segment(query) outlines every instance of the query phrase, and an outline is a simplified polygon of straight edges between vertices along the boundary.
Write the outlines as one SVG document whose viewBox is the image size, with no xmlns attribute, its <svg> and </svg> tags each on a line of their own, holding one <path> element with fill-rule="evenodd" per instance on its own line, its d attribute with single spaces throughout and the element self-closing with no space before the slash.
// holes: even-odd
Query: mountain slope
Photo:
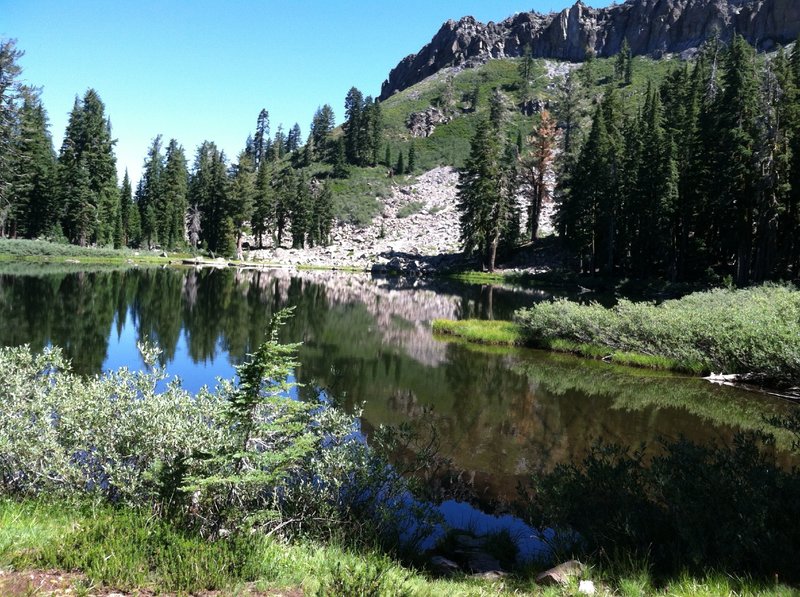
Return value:
<svg viewBox="0 0 800 597">
<path fill-rule="evenodd" d="M 393 69 L 382 86 L 380 99 L 384 100 L 446 67 L 483 62 L 491 58 L 518 57 L 528 45 L 534 57 L 581 61 L 590 50 L 602 58 L 616 54 L 626 38 L 634 55 L 661 55 L 695 48 L 717 33 L 724 41 L 737 32 L 758 48 L 768 50 L 795 40 L 800 32 L 800 2 L 796 0 L 629 0 L 623 4 L 601 9 L 588 7 L 579 1 L 569 9 L 545 15 L 534 12 L 519 13 L 501 22 L 484 24 L 466 16 L 458 21 L 447 21 L 428 44 L 417 53 L 406 57 Z"/>
</svg>

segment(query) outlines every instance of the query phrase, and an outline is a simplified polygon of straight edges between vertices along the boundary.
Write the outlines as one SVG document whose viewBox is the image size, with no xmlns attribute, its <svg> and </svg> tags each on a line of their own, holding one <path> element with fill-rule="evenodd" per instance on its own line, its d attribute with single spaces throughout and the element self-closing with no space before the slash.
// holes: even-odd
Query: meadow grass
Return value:
<svg viewBox="0 0 800 597">
<path fill-rule="evenodd" d="M 525 339 L 521 332 L 521 328 L 513 322 L 498 320 L 478 320 L 474 319 L 464 320 L 453 320 L 437 319 L 432 322 L 432 327 L 434 334 L 455 336 L 471 342 L 494 345 L 521 345 L 525 343 Z"/>
<path fill-rule="evenodd" d="M 533 581 L 542 566 L 527 566 L 497 583 L 465 576 L 437 579 L 418 569 L 411 568 L 374 549 L 346 547 L 336 541 L 326 544 L 301 539 L 291 542 L 258 534 L 238 535 L 212 541 L 148 512 L 88 503 L 49 502 L 41 498 L 27 501 L 0 500 L 0 570 L 45 570 L 79 572 L 84 578 L 71 589 L 77 594 L 103 593 L 111 589 L 139 592 L 190 594 L 205 591 L 219 591 L 221 595 L 238 595 L 285 589 L 301 590 L 306 595 L 442 596 L 575 595 L 578 579 L 563 587 L 541 587 Z M 588 566 L 581 578 L 593 579 L 599 595 L 757 595 L 780 596 L 796 594 L 792 587 L 777 583 L 770 585 L 728 574 L 710 572 L 700 577 L 685 574 L 655 581 L 646 562 L 631 560 L 623 566 L 606 558 Z M 0 575 L 0 593 L 4 583 Z"/>
</svg>

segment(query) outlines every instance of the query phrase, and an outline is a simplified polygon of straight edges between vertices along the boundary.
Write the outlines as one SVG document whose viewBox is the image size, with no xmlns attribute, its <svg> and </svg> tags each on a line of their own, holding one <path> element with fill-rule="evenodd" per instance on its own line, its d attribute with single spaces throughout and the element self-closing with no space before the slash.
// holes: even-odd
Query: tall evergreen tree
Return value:
<svg viewBox="0 0 800 597">
<path fill-rule="evenodd" d="M 275 225 L 275 192 L 272 186 L 272 170 L 267 162 L 264 162 L 257 168 L 254 191 L 252 226 L 252 231 L 257 241 L 259 247 L 263 247 L 263 238 L 265 234 L 269 234 L 273 229 Z"/>
<path fill-rule="evenodd" d="M 347 163 L 354 165 L 360 165 L 362 162 L 362 153 L 364 148 L 360 145 L 363 140 L 362 130 L 364 127 L 364 99 L 362 94 L 357 88 L 353 87 L 348 91 L 345 101 L 345 123 L 343 124 L 345 152 Z"/>
<path fill-rule="evenodd" d="M 540 215 L 544 202 L 549 198 L 548 177 L 553 174 L 552 168 L 556 147 L 556 123 L 547 110 L 542 110 L 538 125 L 534 128 L 530 137 L 527 151 L 523 150 L 521 157 L 521 173 L 523 180 L 522 190 L 528 201 L 528 220 L 527 231 L 531 242 L 535 241 L 538 233 Z"/>
<path fill-rule="evenodd" d="M 54 201 L 55 154 L 48 128 L 47 116 L 37 91 L 23 85 L 20 89 L 22 104 L 19 110 L 19 124 L 14 147 L 14 162 L 13 195 L 16 206 L 11 215 L 14 221 L 11 226 L 11 231 L 29 238 L 36 237 L 50 232 L 58 220 L 58 206 Z"/>
<path fill-rule="evenodd" d="M 198 149 L 189 185 L 189 204 L 198 206 L 201 216 L 201 228 L 200 239 L 209 251 L 222 254 L 231 254 L 234 249 L 234 226 L 227 207 L 227 184 L 226 161 L 224 153 L 219 150 L 213 142 L 204 141 Z"/>
<path fill-rule="evenodd" d="M 301 143 L 301 132 L 299 124 L 295 123 L 287 135 L 286 142 L 286 152 L 289 153 L 297 151 L 300 147 Z"/>
<path fill-rule="evenodd" d="M 7 222 L 12 213 L 13 205 L 13 179 L 15 175 L 15 134 L 18 122 L 17 102 L 19 87 L 19 77 L 22 71 L 18 63 L 19 59 L 23 56 L 23 52 L 16 48 L 16 40 L 0 40 L 0 239 L 6 235 Z"/>
<path fill-rule="evenodd" d="M 759 170 L 758 150 L 760 143 L 758 126 L 759 110 L 758 94 L 759 89 L 754 50 L 741 36 L 735 35 L 726 56 L 723 68 L 723 90 L 717 107 L 718 115 L 719 155 L 718 162 L 722 167 L 723 178 L 719 196 L 719 217 L 731 224 L 727 234 L 723 234 L 720 238 L 723 254 L 736 256 L 735 280 L 738 285 L 746 284 L 750 281 L 751 258 L 753 247 L 754 198 L 758 192 Z"/>
<path fill-rule="evenodd" d="M 173 248 L 181 246 L 185 243 L 185 228 L 186 214 L 188 207 L 188 193 L 189 177 L 187 160 L 183 149 L 175 139 L 171 139 L 166 150 L 162 189 L 163 199 L 158 202 L 157 215 L 159 219 L 158 232 L 160 244 Z"/>
<path fill-rule="evenodd" d="M 459 176 L 458 191 L 458 206 L 460 213 L 460 236 L 464 251 L 468 254 L 476 254 L 480 256 L 485 267 L 490 271 L 494 271 L 496 263 L 498 247 L 506 234 L 514 217 L 513 197 L 503 170 L 503 151 L 498 129 L 490 118 L 479 123 L 471 143 L 470 155 Z"/>
<path fill-rule="evenodd" d="M 162 151 L 162 135 L 157 135 L 153 140 L 149 149 L 143 165 L 142 177 L 137 192 L 137 203 L 140 213 L 142 225 L 142 239 L 148 249 L 159 243 L 159 223 L 166 224 L 165 222 L 161 222 L 159 217 L 165 210 L 164 192 L 163 188 L 164 158 Z"/>
<path fill-rule="evenodd" d="M 73 185 L 87 175 L 89 192 L 73 196 L 60 186 L 61 203 L 64 207 L 65 232 L 72 241 L 84 245 L 89 242 L 108 244 L 112 242 L 118 204 L 116 173 L 116 160 L 113 150 L 115 142 L 112 138 L 110 122 L 105 115 L 105 107 L 95 90 L 89 89 L 81 101 L 76 100 L 69 119 L 59 158 L 59 179 L 70 180 Z"/>
<path fill-rule="evenodd" d="M 257 168 L 266 157 L 270 136 L 269 114 L 266 109 L 262 109 L 257 119 L 256 131 L 253 140 L 253 158 Z"/>
<path fill-rule="evenodd" d="M 412 174 L 416 168 L 416 152 L 415 145 L 412 140 L 409 146 L 408 153 L 408 161 L 407 170 L 406 170 L 408 174 Z"/>
<path fill-rule="evenodd" d="M 311 125 L 310 132 L 310 138 L 313 144 L 314 156 L 314 160 L 322 160 L 326 161 L 330 159 L 330 151 L 329 142 L 331 133 L 334 127 L 335 121 L 334 113 L 330 105 L 325 104 L 315 112 Z"/>
<path fill-rule="evenodd" d="M 244 223 L 252 220 L 255 192 L 255 177 L 254 164 L 250 156 L 245 152 L 241 152 L 234 167 L 232 168 L 230 185 L 228 191 L 228 215 L 232 219 L 235 230 L 237 258 L 242 259 L 242 246 L 244 231 Z"/>
</svg>

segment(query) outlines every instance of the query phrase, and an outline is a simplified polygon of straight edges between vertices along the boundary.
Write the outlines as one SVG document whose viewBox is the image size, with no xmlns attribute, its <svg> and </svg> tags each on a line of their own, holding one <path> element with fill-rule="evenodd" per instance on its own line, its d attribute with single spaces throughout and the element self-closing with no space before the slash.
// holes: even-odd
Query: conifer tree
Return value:
<svg viewBox="0 0 800 597">
<path fill-rule="evenodd" d="M 128 246 L 132 244 L 133 239 L 131 235 L 131 211 L 136 208 L 132 203 L 132 188 L 127 168 L 126 168 L 119 194 L 120 206 L 119 204 L 120 240 L 121 246 Z"/>
<path fill-rule="evenodd" d="M 160 220 L 159 216 L 165 208 L 163 185 L 164 159 L 161 147 L 162 147 L 161 135 L 157 135 L 153 140 L 144 162 L 142 176 L 137 193 L 137 203 L 140 213 L 142 225 L 142 238 L 147 248 L 151 248 L 159 242 L 159 226 Z"/>
<path fill-rule="evenodd" d="M 535 241 L 538 233 L 540 215 L 543 204 L 549 197 L 549 192 L 547 184 L 547 177 L 552 174 L 553 159 L 556 147 L 556 123 L 547 110 L 542 110 L 539 123 L 533 130 L 529 140 L 529 148 L 521 153 L 521 174 L 524 180 L 522 190 L 528 201 L 528 222 L 527 231 L 531 242 Z"/>
<path fill-rule="evenodd" d="M 330 105 L 325 104 L 315 112 L 311 125 L 310 133 L 310 137 L 313 143 L 314 155 L 314 160 L 319 160 L 326 161 L 330 160 L 330 149 L 329 145 L 330 135 L 333 130 L 335 121 L 334 113 Z"/>
<path fill-rule="evenodd" d="M 313 206 L 310 215 L 310 221 L 308 239 L 311 246 L 329 244 L 333 218 L 332 191 L 327 183 L 320 187 L 318 186 L 313 194 Z"/>
<path fill-rule="evenodd" d="M 349 175 L 349 171 L 347 167 L 346 154 L 346 143 L 344 137 L 339 137 L 334 144 L 334 149 L 332 169 L 332 176 L 335 178 L 347 178 Z"/>
<path fill-rule="evenodd" d="M 18 122 L 17 100 L 19 83 L 18 79 L 22 71 L 18 63 L 19 59 L 23 56 L 23 52 L 16 48 L 16 40 L 0 40 L 0 238 L 5 237 L 6 233 L 7 222 L 12 213 L 13 207 L 13 179 L 15 175 L 15 133 Z"/>
<path fill-rule="evenodd" d="M 184 151 L 175 139 L 171 139 L 166 151 L 162 190 L 163 198 L 157 202 L 157 209 L 159 241 L 162 245 L 174 248 L 183 245 L 185 241 L 185 230 L 186 212 L 188 208 L 188 188 L 189 176 L 187 162 Z"/>
<path fill-rule="evenodd" d="M 460 236 L 465 253 L 479 255 L 488 271 L 494 271 L 497 257 L 498 248 L 511 227 L 515 215 L 511 190 L 508 186 L 502 162 L 503 152 L 498 129 L 493 119 L 480 121 L 471 143 L 470 155 L 459 176 L 458 191 L 458 208 L 460 212 Z"/>
<path fill-rule="evenodd" d="M 95 90 L 89 89 L 81 100 L 76 99 L 68 124 L 59 158 L 60 179 L 69 180 L 72 187 L 85 177 L 88 177 L 88 192 L 72 196 L 61 186 L 60 200 L 64 208 L 65 232 L 72 241 L 84 245 L 90 242 L 111 244 L 118 203 L 116 173 L 116 159 L 113 152 L 115 142 L 112 138 L 110 123 L 105 114 L 105 107 Z"/>
<path fill-rule="evenodd" d="M 726 54 L 723 70 L 724 87 L 718 103 L 719 163 L 722 167 L 722 182 L 719 199 L 721 209 L 717 216 L 730 223 L 729 229 L 719 237 L 723 254 L 736 255 L 736 269 L 735 278 L 737 285 L 746 285 L 750 279 L 751 257 L 753 246 L 753 233 L 752 228 L 754 204 L 760 174 L 757 152 L 760 142 L 757 125 L 759 114 L 758 92 L 759 86 L 755 68 L 754 49 L 740 36 L 736 34 Z"/>
<path fill-rule="evenodd" d="M 301 141 L 301 132 L 299 124 L 295 123 L 292 127 L 287 135 L 286 140 L 286 152 L 289 153 L 297 151 L 300 147 Z"/>
<path fill-rule="evenodd" d="M 269 114 L 267 110 L 262 108 L 258 115 L 255 134 L 253 138 L 253 157 L 256 168 L 266 159 L 269 147 L 270 131 L 269 118 Z"/>
<path fill-rule="evenodd" d="M 271 232 L 275 224 L 275 193 L 272 186 L 272 172 L 270 167 L 267 162 L 262 162 L 256 173 L 254 193 L 254 200 L 252 224 L 252 230 L 259 247 L 263 247 L 263 236 Z"/>
<path fill-rule="evenodd" d="M 402 149 L 398 152 L 398 158 L 395 167 L 395 173 L 401 175 L 405 173 L 404 155 Z"/>
<path fill-rule="evenodd" d="M 291 225 L 292 248 L 305 248 L 305 243 L 306 235 L 309 231 L 311 220 L 312 200 L 308 183 L 302 172 L 296 178 L 296 185 L 289 206 L 289 217 Z"/>
<path fill-rule="evenodd" d="M 361 159 L 364 148 L 362 145 L 364 138 L 363 131 L 366 127 L 364 111 L 364 97 L 360 91 L 354 87 L 351 87 L 346 96 L 344 102 L 344 110 L 345 122 L 342 126 L 344 133 L 344 146 L 345 156 L 348 164 L 356 165 L 361 165 Z"/>
<path fill-rule="evenodd" d="M 227 215 L 231 218 L 234 227 L 236 240 L 236 254 L 238 259 L 242 259 L 242 246 L 245 222 L 251 221 L 253 216 L 253 209 L 255 193 L 255 174 L 253 161 L 247 153 L 243 151 L 239 155 L 236 163 L 232 169 L 231 178 L 228 193 Z"/>
<path fill-rule="evenodd" d="M 13 221 L 7 223 L 12 236 L 17 235 L 33 238 L 49 232 L 58 221 L 58 206 L 53 199 L 55 167 L 55 156 L 48 128 L 47 116 L 39 96 L 38 91 L 26 86 L 20 86 L 19 92 L 22 102 L 18 114 L 18 127 L 13 147 L 13 208 L 10 215 Z"/>
<path fill-rule="evenodd" d="M 416 153 L 415 146 L 413 142 L 411 142 L 409 147 L 408 154 L 408 161 L 407 170 L 406 170 L 408 174 L 412 174 L 416 168 Z"/>
</svg>

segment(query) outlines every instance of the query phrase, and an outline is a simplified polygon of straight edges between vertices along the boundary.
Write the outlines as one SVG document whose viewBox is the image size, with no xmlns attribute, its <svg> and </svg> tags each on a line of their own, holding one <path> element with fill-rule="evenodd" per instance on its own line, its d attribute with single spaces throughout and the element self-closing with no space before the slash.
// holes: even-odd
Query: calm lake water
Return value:
<svg viewBox="0 0 800 597">
<path fill-rule="evenodd" d="M 295 314 L 284 330 L 284 341 L 302 342 L 295 378 L 304 385 L 300 394 L 323 390 L 350 409 L 363 409 L 362 424 L 368 436 L 378 425 L 408 423 L 422 430 L 435 429 L 441 454 L 448 457 L 474 499 L 485 502 L 514 497 L 519 479 L 583 457 L 597 440 L 657 450 L 659 438 L 674 439 L 684 436 L 698 442 L 729 442 L 738 429 L 765 429 L 764 417 L 787 411 L 789 405 L 776 399 L 691 378 L 625 368 L 532 350 L 491 349 L 443 341 L 432 336 L 429 323 L 435 318 L 508 317 L 517 308 L 548 298 L 549 294 L 446 283 L 408 282 L 333 272 L 314 272 L 165 269 L 70 271 L 63 266 L 4 265 L 0 272 L 0 345 L 30 344 L 35 351 L 52 344 L 62 346 L 78 372 L 89 375 L 124 366 L 137 369 L 143 365 L 136 348 L 137 340 L 148 337 L 162 346 L 164 365 L 192 391 L 234 374 L 234 367 L 264 339 L 264 331 L 272 314 L 282 307 L 295 306 Z M 790 445 L 791 438 L 778 434 L 778 447 Z"/>
</svg>

